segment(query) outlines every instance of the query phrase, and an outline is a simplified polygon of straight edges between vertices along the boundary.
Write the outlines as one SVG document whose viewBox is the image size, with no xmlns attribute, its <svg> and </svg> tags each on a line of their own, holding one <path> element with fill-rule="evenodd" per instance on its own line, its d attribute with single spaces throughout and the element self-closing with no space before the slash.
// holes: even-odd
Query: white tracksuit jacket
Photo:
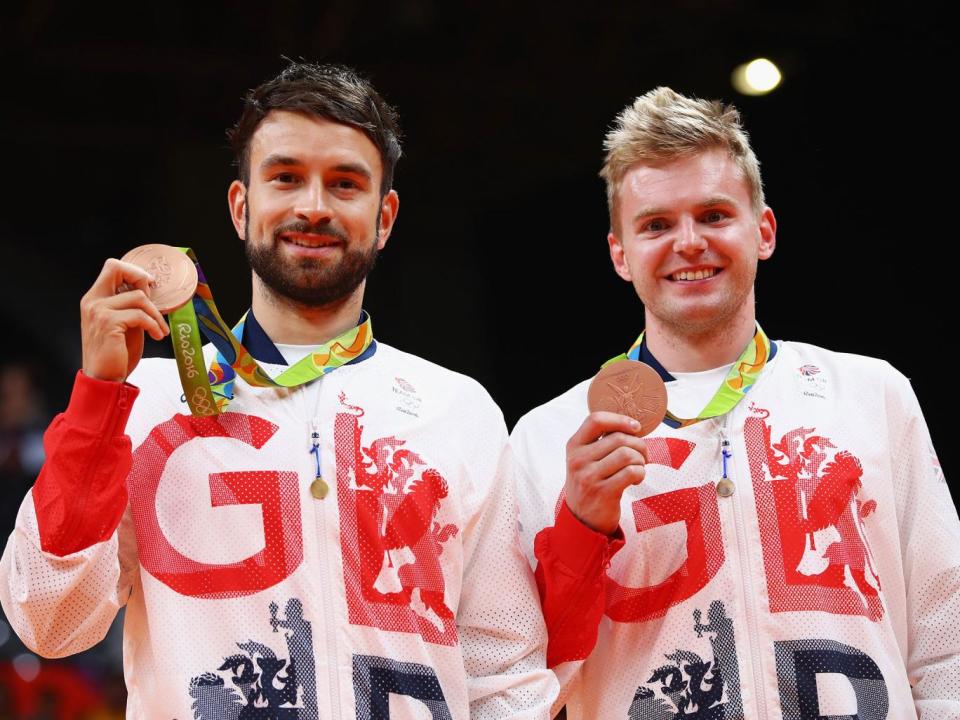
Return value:
<svg viewBox="0 0 960 720">
<path fill-rule="evenodd" d="M 623 494 L 621 524 L 627 544 L 612 558 L 602 584 L 604 609 L 595 650 L 557 666 L 570 718 L 808 720 L 827 718 L 955 720 L 960 717 L 960 522 L 909 381 L 883 361 L 785 342 L 745 398 L 727 415 L 675 431 L 663 424 L 648 436 L 649 460 L 646 480 Z M 587 415 L 587 380 L 522 418 L 510 438 L 522 475 L 518 489 L 524 546 L 534 565 L 534 535 L 552 525 L 565 479 L 565 443 Z M 607 541 L 575 522 L 579 533 L 558 538 L 556 527 L 538 540 L 565 574 L 575 578 L 582 568 L 564 566 L 564 558 L 585 557 L 584 543 Z M 719 497 L 715 487 L 722 474 L 721 441 L 725 433 L 733 453 L 727 471 L 736 488 L 730 497 Z"/>
<path fill-rule="evenodd" d="M 121 445 L 122 421 L 115 403 L 128 404 L 134 388 L 79 378 L 70 407 L 85 407 L 86 420 L 74 413 L 73 424 L 96 429 L 82 462 L 58 463 L 58 445 L 48 437 L 48 470 L 75 480 L 76 498 L 63 502 L 35 490 L 25 500 L 0 565 L 0 599 L 9 619 L 25 643 L 44 656 L 62 656 L 88 648 L 101 639 L 120 606 L 125 605 L 124 656 L 129 718 L 218 720 L 228 718 L 545 718 L 556 693 L 556 679 L 544 667 L 545 634 L 532 576 L 519 547 L 506 432 L 500 412 L 483 389 L 472 380 L 380 343 L 372 357 L 340 368 L 302 389 L 253 388 L 238 380 L 229 412 L 214 418 L 192 418 L 183 402 L 174 362 L 144 359 L 130 381 L 142 389 L 127 426 L 134 452 L 119 529 L 105 528 L 102 541 L 63 555 L 40 546 L 45 526 L 54 546 L 69 544 L 71 514 L 96 512 L 96 500 L 84 497 L 85 478 L 105 454 L 95 441 Z M 311 435 L 316 431 L 327 496 L 318 500 L 310 490 L 316 474 Z M 70 426 L 72 409 L 59 422 Z"/>
</svg>

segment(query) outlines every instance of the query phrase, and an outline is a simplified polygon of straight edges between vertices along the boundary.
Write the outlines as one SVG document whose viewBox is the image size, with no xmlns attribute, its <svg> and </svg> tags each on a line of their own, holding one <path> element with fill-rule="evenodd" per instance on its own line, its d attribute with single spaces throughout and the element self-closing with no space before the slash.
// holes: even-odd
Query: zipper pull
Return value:
<svg viewBox="0 0 960 720">
<path fill-rule="evenodd" d="M 321 458 L 319 424 L 315 419 L 311 423 L 311 447 L 309 452 L 315 457 L 315 478 L 310 487 L 311 494 L 317 499 L 322 500 L 326 497 L 329 491 L 329 486 L 322 477 L 321 468 Z"/>
<path fill-rule="evenodd" d="M 722 462 L 722 477 L 717 483 L 716 489 L 718 494 L 722 497 L 730 497 L 734 491 L 734 483 L 729 479 L 728 470 L 728 462 L 732 456 L 730 449 L 730 443 L 727 436 L 725 427 L 721 427 L 719 431 Z"/>
</svg>

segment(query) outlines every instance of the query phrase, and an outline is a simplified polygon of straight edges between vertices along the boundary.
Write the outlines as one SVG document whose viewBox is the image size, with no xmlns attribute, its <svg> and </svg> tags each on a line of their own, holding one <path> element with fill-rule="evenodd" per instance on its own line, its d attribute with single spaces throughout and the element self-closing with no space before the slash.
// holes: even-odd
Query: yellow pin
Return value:
<svg viewBox="0 0 960 720">
<path fill-rule="evenodd" d="M 329 491 L 329 485 L 318 475 L 315 480 L 311 483 L 310 490 L 312 495 L 317 499 L 321 500 L 325 498 Z"/>
</svg>

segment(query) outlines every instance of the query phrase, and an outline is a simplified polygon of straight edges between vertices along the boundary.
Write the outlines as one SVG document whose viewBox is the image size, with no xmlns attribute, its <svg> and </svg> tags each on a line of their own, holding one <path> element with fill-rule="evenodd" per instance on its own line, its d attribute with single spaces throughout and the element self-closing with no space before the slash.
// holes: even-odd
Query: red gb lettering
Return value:
<svg viewBox="0 0 960 720">
<path fill-rule="evenodd" d="M 700 487 L 687 488 L 637 500 L 632 505 L 635 527 L 639 533 L 676 522 L 684 522 L 686 529 L 686 559 L 670 576 L 656 585 L 644 587 L 633 587 L 622 585 L 608 575 L 605 586 L 606 600 L 606 614 L 613 620 L 620 622 L 642 622 L 662 616 L 672 607 L 684 601 L 704 587 L 717 573 L 725 560 L 715 488 L 709 483 Z M 674 438 L 647 438 L 648 465 L 660 465 L 679 471 L 696 445 L 688 441 Z"/>
<path fill-rule="evenodd" d="M 687 599 L 703 588 L 717 573 L 725 560 L 715 488 L 711 483 L 698 487 L 682 489 L 635 501 L 632 505 L 637 532 L 641 532 L 682 520 L 686 527 L 686 559 L 670 576 L 656 585 L 638 588 L 621 585 L 608 576 L 606 586 L 606 614 L 613 620 L 621 622 L 642 622 L 663 616 L 668 609 Z"/>
<path fill-rule="evenodd" d="M 234 563 L 220 564 L 202 563 L 185 556 L 170 543 L 159 524 L 156 508 L 157 493 L 164 470 L 173 452 L 189 441 L 199 438 L 231 438 L 259 450 L 276 432 L 278 427 L 260 418 L 239 413 L 228 413 L 215 417 L 196 417 L 177 415 L 154 428 L 134 453 L 132 470 L 128 478 L 128 488 L 136 532 L 141 566 L 155 578 L 182 595 L 213 599 L 249 595 L 277 584 L 290 575 L 301 564 L 303 556 L 300 503 L 296 473 L 286 471 L 254 471 L 213 473 L 209 475 L 211 507 L 245 504 L 259 504 L 262 510 L 265 542 L 264 548 L 250 557 Z"/>
</svg>

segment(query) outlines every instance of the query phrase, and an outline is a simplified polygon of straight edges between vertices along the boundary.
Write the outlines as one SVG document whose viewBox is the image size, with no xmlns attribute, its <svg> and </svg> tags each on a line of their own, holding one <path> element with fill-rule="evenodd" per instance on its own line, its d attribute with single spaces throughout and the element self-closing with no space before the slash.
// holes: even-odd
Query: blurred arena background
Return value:
<svg viewBox="0 0 960 720">
<path fill-rule="evenodd" d="M 952 224 L 955 199 L 954 83 L 947 73 L 950 23 L 923 4 L 895 5 L 861 2 L 764 3 L 739 0 L 606 4 L 447 3 L 431 0 L 234 3 L 135 3 L 100 10 L 90 4 L 38 0 L 6 4 L 0 11 L 0 56 L 6 77 L 0 136 L 5 178 L 0 226 L 0 464 L 4 537 L 42 461 L 42 429 L 66 402 L 80 356 L 78 302 L 106 258 L 151 241 L 195 248 L 226 320 L 236 320 L 249 301 L 249 275 L 226 213 L 225 191 L 234 174 L 223 130 L 236 119 L 245 90 L 279 71 L 285 57 L 349 63 L 367 74 L 400 112 L 407 140 L 395 183 L 402 199 L 398 225 L 367 290 L 378 338 L 480 379 L 503 408 L 508 422 L 595 371 L 603 360 L 626 349 L 641 327 L 641 305 L 608 266 L 606 205 L 599 170 L 603 133 L 626 101 L 657 85 L 737 103 L 745 117 L 779 224 L 778 252 L 758 272 L 758 316 L 769 335 L 885 358 L 913 379 L 948 478 L 957 470 L 957 452 L 949 435 L 955 392 L 948 349 L 956 304 L 949 274 L 958 259 Z M 98 648 L 66 660 L 41 660 L 25 649 L 0 618 L 0 718 L 121 718 L 124 699 L 118 624 Z M 730 86 L 733 67 L 761 55 L 779 64 L 782 86 L 764 97 L 744 97 Z M 166 346 L 153 344 L 148 353 L 169 354 Z"/>
</svg>

